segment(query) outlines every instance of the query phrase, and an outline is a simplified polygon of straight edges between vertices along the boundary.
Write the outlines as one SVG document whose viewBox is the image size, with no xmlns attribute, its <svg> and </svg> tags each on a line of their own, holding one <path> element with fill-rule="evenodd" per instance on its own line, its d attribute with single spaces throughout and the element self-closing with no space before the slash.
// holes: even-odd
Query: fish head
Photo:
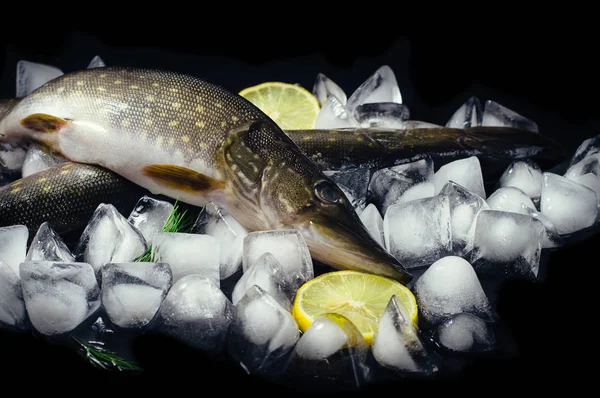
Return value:
<svg viewBox="0 0 600 398">
<path fill-rule="evenodd" d="M 351 269 L 386 276 L 406 284 L 412 277 L 401 264 L 372 237 L 360 219 L 342 190 L 320 170 L 274 122 L 268 121 L 250 122 L 231 134 L 217 154 L 217 161 L 229 184 L 227 190 L 229 209 L 232 215 L 251 230 L 282 229 L 297 229 L 302 233 L 313 258 L 336 269 Z"/>
</svg>

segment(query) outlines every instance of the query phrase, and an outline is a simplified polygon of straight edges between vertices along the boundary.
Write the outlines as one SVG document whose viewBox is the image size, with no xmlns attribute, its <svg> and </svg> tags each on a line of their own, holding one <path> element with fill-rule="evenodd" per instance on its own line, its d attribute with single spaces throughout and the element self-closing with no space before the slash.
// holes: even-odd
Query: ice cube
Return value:
<svg viewBox="0 0 600 398">
<path fill-rule="evenodd" d="M 21 175 L 23 178 L 33 174 L 35 174 L 55 165 L 67 161 L 64 159 L 59 158 L 42 151 L 37 145 L 31 145 L 28 149 L 23 162 L 21 171 Z"/>
<path fill-rule="evenodd" d="M 211 202 L 210 201 L 203 209 L 198 216 L 192 229 L 193 233 L 210 235 L 220 242 L 220 278 L 225 279 L 236 273 L 242 267 L 243 249 L 244 238 L 247 234 L 247 230 L 234 218 L 230 215 L 225 213 L 221 207 Z"/>
<path fill-rule="evenodd" d="M 519 189 L 532 199 L 539 199 L 541 194 L 542 180 L 542 170 L 536 163 L 530 160 L 518 160 L 511 163 L 500 177 L 499 182 L 500 187 L 514 187 Z"/>
<path fill-rule="evenodd" d="M 44 335 L 58 335 L 70 332 L 91 316 L 101 306 L 100 291 L 97 283 L 94 270 L 91 264 L 82 262 L 26 261 L 20 265 L 20 276 L 26 309 L 32 324 L 38 332 Z"/>
<path fill-rule="evenodd" d="M 200 275 L 192 274 L 181 278 L 171 287 L 159 310 L 159 321 L 158 330 L 196 348 L 209 352 L 215 352 L 219 353 L 224 350 L 229 327 L 234 317 L 233 306 L 229 300 L 214 282 Z"/>
<path fill-rule="evenodd" d="M 586 174 L 591 173 L 595 174 L 596 176 L 600 176 L 600 153 L 595 153 L 587 156 L 583 158 L 579 161 L 568 168 L 563 177 L 570 179 L 574 177 L 578 177 Z"/>
<path fill-rule="evenodd" d="M 43 222 L 40 226 L 30 245 L 25 259 L 26 261 L 37 260 L 41 260 L 67 262 L 74 262 L 75 258 L 61 237 L 49 226 L 48 222 Z"/>
<path fill-rule="evenodd" d="M 364 167 L 366 168 L 360 168 L 342 171 L 324 171 L 324 174 L 327 176 L 340 187 L 346 196 L 350 195 L 353 200 L 351 203 L 356 210 L 362 211 L 366 206 L 368 185 L 371 177 L 371 169 Z"/>
<path fill-rule="evenodd" d="M 434 167 L 433 160 L 429 157 L 411 162 L 377 170 L 373 173 L 368 186 L 368 201 L 374 204 L 384 217 L 390 205 L 408 201 L 402 198 L 406 192 L 410 201 L 422 195 L 431 193 L 430 196 L 434 196 L 425 184 L 425 189 L 421 186 L 413 191 L 408 192 L 409 189 L 432 180 L 434 173 Z"/>
<path fill-rule="evenodd" d="M 335 95 L 330 95 L 327 99 L 325 103 L 321 108 L 316 118 L 314 128 L 317 129 L 330 129 L 352 127 L 358 127 L 360 126 L 352 114 L 340 100 Z"/>
<path fill-rule="evenodd" d="M 233 358 L 240 363 L 248 373 L 262 373 L 276 371 L 275 367 L 281 359 L 291 350 L 298 339 L 300 334 L 298 326 L 293 316 L 274 299 L 270 294 L 257 285 L 252 285 L 235 306 L 235 317 L 230 329 L 229 344 L 229 351 Z"/>
<path fill-rule="evenodd" d="M 213 236 L 202 234 L 179 233 L 173 232 L 159 232 L 154 235 L 152 246 L 152 260 L 156 262 L 163 262 L 170 265 L 173 277 L 173 284 L 185 276 L 193 274 L 201 275 L 209 279 L 218 287 L 220 286 L 220 273 L 219 269 L 220 259 L 220 244 Z"/>
<path fill-rule="evenodd" d="M 441 190 L 440 194 L 448 197 L 450 209 L 451 223 L 452 251 L 456 255 L 461 255 L 468 252 L 472 249 L 475 233 L 476 219 L 479 212 L 489 207 L 484 199 L 460 185 L 452 181 L 448 181 Z"/>
<path fill-rule="evenodd" d="M 15 274 L 19 276 L 19 264 L 25 260 L 27 252 L 27 244 L 29 236 L 29 232 L 26 226 L 22 225 L 16 225 L 12 226 L 0 227 L 0 260 L 4 261 L 7 265 L 11 267 Z"/>
<path fill-rule="evenodd" d="M 313 322 L 304 332 L 297 342 L 288 359 L 285 369 L 286 380 L 296 381 L 295 386 L 300 384 L 301 388 L 320 390 L 334 387 L 336 391 L 345 390 L 354 390 L 366 384 L 369 374 L 368 361 L 369 347 L 360 332 L 352 322 L 341 315 L 334 313 L 326 313 L 317 317 Z"/>
<path fill-rule="evenodd" d="M 537 209 L 528 195 L 518 188 L 511 186 L 507 186 L 505 187 L 501 187 L 496 190 L 488 197 L 486 201 L 489 207 L 489 209 L 494 210 L 525 214 L 522 205 L 524 205 L 532 209 Z"/>
<path fill-rule="evenodd" d="M 383 228 L 383 218 L 374 204 L 370 203 L 359 216 L 361 220 L 370 234 L 381 246 L 385 248 Z"/>
<path fill-rule="evenodd" d="M 349 112 L 353 113 L 358 106 L 369 103 L 376 103 L 389 102 L 402 104 L 402 96 L 393 70 L 387 65 L 383 65 L 364 81 L 352 94 L 348 99 L 346 105 Z"/>
<path fill-rule="evenodd" d="M 532 272 L 537 278 L 543 238 L 545 234 L 545 228 L 542 222 L 528 215 L 496 210 L 483 210 L 478 215 L 475 233 L 474 246 L 471 257 L 471 263 L 476 271 L 481 274 L 488 273 L 495 273 L 529 277 Z"/>
<path fill-rule="evenodd" d="M 22 60 L 17 62 L 16 83 L 16 97 L 19 98 L 24 97 L 46 83 L 64 74 L 60 69 L 54 66 Z"/>
<path fill-rule="evenodd" d="M 109 263 L 102 267 L 102 303 L 109 319 L 115 325 L 122 328 L 141 328 L 147 326 L 153 319 L 157 313 L 172 283 L 172 273 L 168 264 L 151 262 L 129 262 L 127 263 Z"/>
<path fill-rule="evenodd" d="M 142 255 L 147 250 L 147 244 L 141 232 L 130 224 L 124 216 L 111 204 L 101 203 L 93 213 L 78 242 L 75 250 L 76 260 L 91 264 L 98 275 L 103 265 L 112 262 L 119 263 L 133 261 Z"/>
<path fill-rule="evenodd" d="M 251 287 L 255 285 L 259 287 L 264 291 L 268 293 L 287 311 L 291 311 L 291 299 L 293 299 L 295 292 L 290 291 L 287 280 L 286 270 L 282 266 L 274 255 L 268 252 L 260 256 L 252 266 L 246 270 L 236 284 L 232 293 L 232 302 L 235 306 Z"/>
<path fill-rule="evenodd" d="M 89 69 L 101 67 L 105 67 L 106 65 L 100 56 L 96 55 L 91 61 L 88 66 L 87 68 Z"/>
<path fill-rule="evenodd" d="M 527 215 L 531 216 L 540 221 L 544 225 L 545 229 L 545 233 L 543 237 L 542 244 L 542 248 L 554 248 L 562 246 L 564 244 L 564 240 L 561 236 L 557 231 L 553 223 L 544 215 L 536 209 L 532 209 L 528 206 L 522 205 L 524 211 Z"/>
<path fill-rule="evenodd" d="M 403 122 L 409 119 L 410 113 L 407 106 L 399 103 L 389 102 L 381 102 L 377 103 L 368 103 L 357 106 L 354 111 L 354 117 L 361 127 L 366 128 L 376 127 L 380 128 L 399 129 L 403 129 L 404 125 Z"/>
<path fill-rule="evenodd" d="M 596 154 L 600 151 L 600 134 L 593 137 L 587 139 L 582 142 L 575 152 L 570 161 L 569 166 L 570 167 L 584 159 L 585 157 L 590 156 Z"/>
<path fill-rule="evenodd" d="M 458 256 L 448 256 L 438 260 L 429 267 L 416 281 L 413 288 L 419 308 L 424 320 L 432 325 L 436 325 L 453 315 L 464 312 L 472 313 L 486 320 L 496 320 L 497 316 L 491 306 L 474 269 L 468 261 Z"/>
<path fill-rule="evenodd" d="M 558 233 L 562 235 L 570 234 L 594 225 L 598 214 L 597 198 L 595 192 L 591 189 L 583 185 L 553 173 L 545 172 L 543 176 L 542 190 L 540 200 L 540 211 L 545 216 L 554 224 Z"/>
<path fill-rule="evenodd" d="M 322 73 L 318 73 L 312 92 L 317 99 L 322 108 L 325 104 L 328 97 L 332 95 L 338 99 L 342 105 L 345 105 L 347 101 L 347 97 L 343 89 L 332 80 L 326 76 Z"/>
<path fill-rule="evenodd" d="M 162 232 L 165 224 L 174 209 L 174 205 L 167 201 L 161 200 L 145 195 L 138 200 L 138 201 L 128 217 L 128 221 L 142 233 L 147 243 L 151 243 L 154 236 L 157 232 Z"/>
<path fill-rule="evenodd" d="M 483 110 L 482 106 L 479 100 L 476 96 L 472 96 L 460 107 L 457 110 L 450 118 L 446 124 L 446 127 L 462 129 L 479 126 L 482 124 Z"/>
<path fill-rule="evenodd" d="M 401 372 L 420 373 L 429 374 L 437 371 L 437 367 L 424 347 L 418 334 L 418 330 L 411 320 L 407 315 L 407 311 L 404 305 L 394 295 L 390 299 L 378 322 L 378 327 L 374 335 L 372 343 L 372 352 L 376 361 L 381 365 L 387 368 Z"/>
<path fill-rule="evenodd" d="M 488 126 L 509 127 L 527 130 L 534 132 L 539 132 L 537 124 L 512 110 L 492 100 L 488 100 L 485 104 L 482 121 L 482 126 Z"/>
<path fill-rule="evenodd" d="M 273 254 L 286 271 L 286 277 L 290 287 L 294 292 L 303 284 L 314 277 L 314 271 L 312 259 L 307 245 L 303 237 L 299 231 L 294 229 L 283 230 L 261 231 L 250 232 L 244 239 L 243 269 L 245 273 L 263 254 L 268 252 Z"/>
<path fill-rule="evenodd" d="M 577 176 L 573 176 L 569 178 L 572 181 L 576 182 L 585 186 L 593 190 L 596 194 L 597 199 L 598 199 L 600 203 L 600 177 L 597 175 L 592 173 L 588 173 L 583 175 Z"/>
<path fill-rule="evenodd" d="M 383 223 L 385 248 L 407 268 L 419 267 L 428 265 L 450 253 L 452 249 L 449 198 L 444 195 L 438 195 L 434 197 L 419 199 L 404 203 L 390 206 L 385 214 Z"/>
<path fill-rule="evenodd" d="M 25 327 L 26 318 L 27 316 L 25 308 L 25 304 L 23 298 L 20 278 L 8 264 L 0 259 L 0 327 L 4 325 L 12 327 L 21 328 Z"/>
<path fill-rule="evenodd" d="M 475 194 L 486 200 L 486 193 L 484 187 L 484 181 L 480 161 L 475 155 L 467 158 L 455 160 L 440 167 L 435 173 L 433 177 L 433 181 L 435 185 L 435 194 L 439 193 L 443 187 L 448 181 L 452 181 L 464 187 Z"/>
<path fill-rule="evenodd" d="M 491 350 L 495 347 L 496 341 L 495 333 L 488 323 L 482 319 L 470 313 L 459 313 L 451 317 L 442 323 L 437 329 L 435 333 L 435 337 L 436 343 L 445 348 L 453 351 L 462 352 L 486 352 Z"/>
<path fill-rule="evenodd" d="M 26 146 L 8 143 L 0 143 L 0 165 L 5 173 L 12 174 L 18 174 L 22 167 L 28 150 Z"/>
</svg>

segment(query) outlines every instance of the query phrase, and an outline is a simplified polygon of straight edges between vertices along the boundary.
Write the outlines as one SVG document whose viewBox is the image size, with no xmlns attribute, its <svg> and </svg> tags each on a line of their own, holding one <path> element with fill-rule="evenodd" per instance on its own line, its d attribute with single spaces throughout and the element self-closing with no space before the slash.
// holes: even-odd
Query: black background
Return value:
<svg viewBox="0 0 600 398">
<path fill-rule="evenodd" d="M 492 99 L 537 122 L 541 133 L 559 140 L 571 154 L 584 139 L 600 134 L 598 63 L 595 59 L 598 35 L 581 18 L 585 10 L 574 19 L 565 14 L 553 22 L 540 15 L 524 15 L 521 9 L 514 9 L 495 24 L 488 23 L 493 10 L 475 17 L 447 15 L 444 20 L 431 19 L 426 12 L 390 12 L 371 4 L 349 18 L 321 12 L 316 5 L 303 14 L 293 8 L 277 18 L 261 13 L 248 13 L 228 3 L 217 13 L 208 10 L 168 13 L 155 8 L 149 16 L 133 13 L 124 18 L 120 9 L 95 4 L 83 15 L 52 11 L 35 13 L 38 18 L 14 21 L 2 27 L 4 44 L 0 57 L 0 97 L 14 96 L 16 62 L 21 59 L 54 65 L 66 72 L 85 68 L 94 55 L 100 55 L 108 65 L 153 67 L 188 73 L 219 84 L 235 92 L 266 80 L 298 83 L 310 90 L 319 71 L 335 81 L 349 94 L 382 64 L 390 65 L 395 72 L 404 100 L 415 119 L 441 124 L 472 94 L 483 100 Z M 403 392 L 422 393 L 434 390 L 471 391 L 474 384 L 485 384 L 483 391 L 534 389 L 559 386 L 581 386 L 593 370 L 579 357 L 591 355 L 597 340 L 587 326 L 596 311 L 592 291 L 598 239 L 596 235 L 579 244 L 552 253 L 543 284 L 510 283 L 503 288 L 498 309 L 515 341 L 519 356 L 508 360 L 480 360 L 452 381 L 379 385 L 358 392 L 371 397 L 390 388 L 396 397 Z M 30 336 L 2 333 L 0 343 L 1 383 L 24 376 L 26 387 L 47 391 L 68 389 L 78 394 L 80 388 L 71 383 L 76 379 L 89 384 L 81 392 L 92 391 L 109 394 L 125 387 L 134 391 L 160 391 L 177 393 L 208 394 L 208 386 L 216 383 L 225 391 L 243 388 L 243 392 L 278 393 L 277 387 L 245 375 L 237 365 L 210 360 L 181 346 L 148 337 L 137 346 L 146 372 L 138 378 L 95 371 L 73 351 Z M 100 9 L 98 18 L 88 18 Z"/>
</svg>

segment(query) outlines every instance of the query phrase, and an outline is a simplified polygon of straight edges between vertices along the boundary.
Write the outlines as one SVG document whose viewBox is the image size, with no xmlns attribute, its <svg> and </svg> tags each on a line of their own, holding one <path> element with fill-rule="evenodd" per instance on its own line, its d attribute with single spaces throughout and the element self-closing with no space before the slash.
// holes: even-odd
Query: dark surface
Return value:
<svg viewBox="0 0 600 398">
<path fill-rule="evenodd" d="M 573 152 L 583 140 L 600 133 L 597 63 L 592 61 L 596 46 L 593 36 L 554 26 L 524 32 L 522 16 L 504 20 L 501 29 L 441 29 L 429 38 L 392 36 L 396 25 L 377 24 L 351 29 L 340 21 L 330 21 L 334 34 L 327 30 L 328 23 L 309 13 L 281 22 L 259 17 L 232 31 L 244 18 L 211 27 L 203 26 L 201 16 L 179 16 L 168 24 L 162 24 L 162 17 L 146 24 L 133 24 L 131 19 L 78 23 L 53 11 L 52 25 L 42 24 L 38 31 L 30 20 L 27 37 L 7 28 L 4 48 L 0 55 L 0 97 L 14 95 L 15 63 L 21 59 L 56 65 L 66 72 L 86 67 L 93 56 L 99 54 L 108 65 L 126 65 L 163 68 L 192 74 L 222 85 L 234 92 L 265 81 L 282 81 L 298 83 L 310 90 L 318 73 L 322 72 L 335 81 L 349 94 L 382 64 L 389 64 L 396 74 L 403 97 L 414 119 L 441 124 L 471 95 L 494 100 L 537 122 L 542 133 L 560 141 L 568 152 Z M 373 396 L 377 393 L 424 393 L 447 388 L 454 390 L 473 384 L 485 384 L 484 391 L 542 389 L 549 383 L 553 386 L 576 386 L 589 379 L 591 368 L 580 361 L 580 354 L 596 347 L 596 338 L 588 335 L 584 325 L 594 313 L 594 299 L 588 297 L 595 281 L 590 276 L 595 266 L 599 236 L 595 235 L 576 245 L 556 251 L 549 256 L 544 283 L 513 282 L 505 285 L 501 291 L 497 308 L 515 344 L 517 355 L 509 359 L 488 359 L 476 361 L 457 376 L 445 381 L 402 382 L 378 385 L 359 391 L 358 395 Z M 87 364 L 70 348 L 52 344 L 26 333 L 1 332 L 2 382 L 25 377 L 30 388 L 40 392 L 76 390 L 67 379 L 88 384 L 88 389 L 107 394 L 123 388 L 136 392 L 171 391 L 173 387 L 192 388 L 194 395 L 207 394 L 208 384 L 219 383 L 225 390 L 242 388 L 243 392 L 275 394 L 284 391 L 273 385 L 248 376 L 234 363 L 217 361 L 167 340 L 146 335 L 136 346 L 145 373 L 136 377 L 97 371 Z M 310 30 L 305 32 L 288 25 L 292 21 L 319 21 L 316 25 L 301 25 Z M 65 26 L 79 27 L 81 32 L 65 30 Z M 223 37 L 223 32 L 233 33 L 230 38 Z"/>
</svg>

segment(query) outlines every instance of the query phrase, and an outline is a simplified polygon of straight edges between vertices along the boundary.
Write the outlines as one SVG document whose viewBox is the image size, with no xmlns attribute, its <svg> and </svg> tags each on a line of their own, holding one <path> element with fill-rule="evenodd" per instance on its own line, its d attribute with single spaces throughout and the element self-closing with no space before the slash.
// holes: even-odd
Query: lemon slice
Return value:
<svg viewBox="0 0 600 398">
<path fill-rule="evenodd" d="M 380 318 L 393 295 L 404 305 L 413 323 L 417 326 L 418 316 L 418 310 L 415 297 L 407 287 L 396 281 L 389 278 L 357 271 L 345 270 L 325 273 L 304 283 L 298 290 L 293 304 L 292 313 L 302 331 L 306 330 L 320 314 L 336 313 L 349 319 L 360 331 L 369 345 L 377 329 Z"/>
<path fill-rule="evenodd" d="M 300 85 L 280 82 L 267 82 L 246 88 L 239 92 L 239 95 L 251 102 L 266 114 L 284 130 L 303 129 L 313 129 L 320 107 L 317 98 L 310 92 Z"/>
</svg>

